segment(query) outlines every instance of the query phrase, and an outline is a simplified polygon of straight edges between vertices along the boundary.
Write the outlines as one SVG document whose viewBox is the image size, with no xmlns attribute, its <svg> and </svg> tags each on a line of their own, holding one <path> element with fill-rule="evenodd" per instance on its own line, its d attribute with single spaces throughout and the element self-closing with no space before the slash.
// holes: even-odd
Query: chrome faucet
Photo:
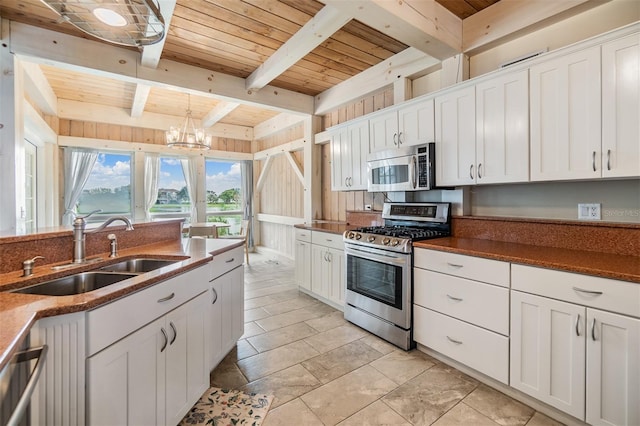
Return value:
<svg viewBox="0 0 640 426">
<path fill-rule="evenodd" d="M 103 211 L 101 210 L 95 210 L 84 216 L 79 216 L 74 219 L 73 226 L 74 246 L 73 263 L 78 264 L 86 262 L 85 255 L 85 234 L 94 233 L 100 231 L 113 222 L 117 220 L 123 221 L 126 225 L 126 231 L 134 230 L 133 226 L 128 218 L 123 216 L 116 216 L 108 218 L 103 224 L 96 228 L 88 231 L 85 230 L 86 223 L 85 219 L 96 213 Z"/>
</svg>

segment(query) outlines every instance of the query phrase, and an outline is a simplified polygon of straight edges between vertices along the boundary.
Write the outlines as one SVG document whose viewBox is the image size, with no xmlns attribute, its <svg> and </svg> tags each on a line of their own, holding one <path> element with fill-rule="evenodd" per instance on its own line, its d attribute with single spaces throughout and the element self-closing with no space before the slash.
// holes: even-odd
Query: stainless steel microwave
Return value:
<svg viewBox="0 0 640 426">
<path fill-rule="evenodd" d="M 374 152 L 367 157 L 368 173 L 368 192 L 411 191 L 427 190 L 435 188 L 435 142 Z"/>
</svg>

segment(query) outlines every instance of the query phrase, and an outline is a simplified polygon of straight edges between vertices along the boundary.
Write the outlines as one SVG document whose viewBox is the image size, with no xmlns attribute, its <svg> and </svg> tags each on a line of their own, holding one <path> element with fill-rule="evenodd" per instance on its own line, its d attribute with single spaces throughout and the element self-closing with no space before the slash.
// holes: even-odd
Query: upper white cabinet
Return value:
<svg viewBox="0 0 640 426">
<path fill-rule="evenodd" d="M 413 101 L 401 106 L 393 108 L 389 111 L 376 114 L 369 118 L 370 140 L 370 144 L 371 152 L 391 148 L 403 146 L 409 146 L 427 142 L 432 142 L 434 139 L 434 103 L 433 99 L 425 99 L 427 100 Z"/>
<path fill-rule="evenodd" d="M 564 55 L 530 67 L 531 142 L 531 180 L 536 181 L 596 178 L 601 176 L 601 104 L 600 47 L 596 46 L 591 48 Z"/>
<path fill-rule="evenodd" d="M 619 177 L 640 176 L 640 35 L 636 34 L 604 44 L 602 50 L 602 177 Z"/>
<path fill-rule="evenodd" d="M 475 157 L 475 180 L 477 184 L 525 182 L 529 180 L 529 103 L 528 70 L 524 70 L 507 74 L 481 82 L 476 85 L 476 134 Z"/>
<path fill-rule="evenodd" d="M 359 120 L 350 125 L 343 127 L 335 132 L 332 136 L 331 141 L 331 149 L 332 191 L 367 190 L 367 156 L 369 153 L 369 124 L 367 120 Z"/>
<path fill-rule="evenodd" d="M 475 136 L 475 86 L 469 86 L 435 97 L 436 185 L 441 186 L 469 185 L 475 183 L 475 149 L 476 143 Z"/>
</svg>

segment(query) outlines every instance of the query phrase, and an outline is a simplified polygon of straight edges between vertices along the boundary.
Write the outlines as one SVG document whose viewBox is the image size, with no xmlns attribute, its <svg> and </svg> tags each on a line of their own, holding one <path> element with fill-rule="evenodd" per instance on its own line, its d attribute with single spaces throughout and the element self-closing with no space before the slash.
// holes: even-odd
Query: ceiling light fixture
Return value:
<svg viewBox="0 0 640 426">
<path fill-rule="evenodd" d="M 128 46 L 144 46 L 156 43 L 162 40 L 165 34 L 165 24 L 156 0 L 40 0 L 61 16 L 58 22 L 67 22 L 86 33 L 105 41 Z"/>
<path fill-rule="evenodd" d="M 182 127 L 172 126 L 166 132 L 166 144 L 170 147 L 198 149 L 206 150 L 210 149 L 212 139 L 211 135 L 208 135 L 203 128 L 196 128 L 190 108 L 190 95 L 188 95 L 188 107 L 185 118 L 184 123 Z"/>
</svg>

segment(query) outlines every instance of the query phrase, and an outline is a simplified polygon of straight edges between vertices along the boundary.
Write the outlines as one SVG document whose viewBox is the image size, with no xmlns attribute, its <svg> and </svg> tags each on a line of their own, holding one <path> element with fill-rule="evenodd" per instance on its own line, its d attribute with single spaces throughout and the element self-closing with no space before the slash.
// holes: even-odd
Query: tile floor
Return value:
<svg viewBox="0 0 640 426">
<path fill-rule="evenodd" d="M 211 385 L 275 395 L 272 406 L 263 426 L 289 425 L 320 425 L 416 425 L 539 426 L 560 424 L 546 416 L 480 383 L 474 379 L 416 350 L 405 352 L 345 321 L 341 312 L 297 290 L 293 262 L 271 259 L 265 254 L 250 254 L 250 266 L 245 266 L 245 333 L 237 346 L 211 374 Z"/>
</svg>

